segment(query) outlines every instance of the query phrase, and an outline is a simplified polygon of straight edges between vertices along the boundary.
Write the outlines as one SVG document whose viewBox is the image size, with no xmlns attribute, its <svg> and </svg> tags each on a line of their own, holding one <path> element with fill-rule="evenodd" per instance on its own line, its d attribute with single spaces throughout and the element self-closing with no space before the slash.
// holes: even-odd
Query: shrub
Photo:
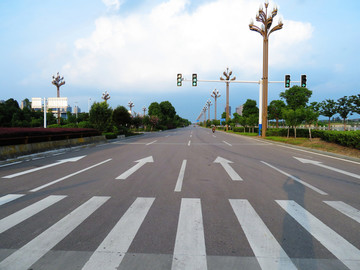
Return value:
<svg viewBox="0 0 360 270">
<path fill-rule="evenodd" d="M 117 138 L 117 135 L 115 133 L 109 132 L 107 133 L 103 133 L 103 135 L 104 135 L 106 139 L 113 139 Z"/>
</svg>

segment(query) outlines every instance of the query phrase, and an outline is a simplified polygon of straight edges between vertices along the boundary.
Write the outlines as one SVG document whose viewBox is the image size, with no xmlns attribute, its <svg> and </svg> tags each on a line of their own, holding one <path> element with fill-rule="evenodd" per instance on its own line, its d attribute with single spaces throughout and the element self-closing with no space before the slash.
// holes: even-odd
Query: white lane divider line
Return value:
<svg viewBox="0 0 360 270">
<path fill-rule="evenodd" d="M 233 145 L 225 141 L 222 142 L 228 145 L 228 146 L 232 146 Z"/>
<path fill-rule="evenodd" d="M 49 183 L 43 185 L 39 187 L 35 188 L 29 191 L 31 192 L 35 192 L 40 190 L 44 188 L 62 181 L 76 175 L 86 171 L 103 164 L 113 159 L 108 159 L 104 161 L 91 166 L 76 172 L 53 181 Z"/>
<path fill-rule="evenodd" d="M 150 145 L 158 141 L 156 140 L 151 142 L 150 142 L 145 145 Z"/>
<path fill-rule="evenodd" d="M 10 215 L 0 220 L 0 233 L 1 233 L 7 230 L 20 223 L 34 215 L 63 199 L 68 196 L 62 195 L 51 195 L 29 206 Z"/>
<path fill-rule="evenodd" d="M 101 269 L 105 270 L 112 269 L 117 269 L 129 248 L 147 214 L 155 199 L 156 198 L 137 198 L 135 201 L 117 223 L 96 250 L 81 270 L 96 270 Z"/>
<path fill-rule="evenodd" d="M 355 208 L 341 201 L 324 201 L 324 203 L 328 204 L 328 205 L 345 215 L 360 223 L 360 210 L 358 210 Z"/>
<path fill-rule="evenodd" d="M 62 240 L 94 212 L 111 197 L 93 197 L 77 208 L 69 214 L 49 228 L 20 249 L 13 253 L 0 263 L 0 269 L 7 269 L 18 270 L 27 269 L 43 256 Z"/>
<path fill-rule="evenodd" d="M 21 163 L 24 161 L 17 161 L 19 162 L 14 162 L 6 164 L 0 165 L 0 168 L 3 167 L 9 166 Z"/>
<path fill-rule="evenodd" d="M 360 250 L 358 249 L 318 219 L 294 201 L 282 200 L 276 200 L 277 203 L 304 228 L 337 258 L 350 269 L 355 270 L 359 269 L 360 263 Z"/>
<path fill-rule="evenodd" d="M 217 137 L 215 135 L 211 135 L 215 138 Z"/>
<path fill-rule="evenodd" d="M 185 269 L 199 269 L 206 270 L 207 268 L 206 250 L 205 245 L 204 231 L 200 198 L 182 198 L 181 203 L 179 217 L 172 263 L 172 270 Z"/>
<path fill-rule="evenodd" d="M 182 188 L 183 180 L 186 166 L 187 162 L 187 160 L 183 160 L 179 174 L 175 188 L 174 192 L 181 192 Z"/>
<path fill-rule="evenodd" d="M 297 269 L 270 231 L 247 200 L 235 199 L 228 199 L 236 216 L 259 263 L 262 269 Z"/>
<path fill-rule="evenodd" d="M 285 172 L 263 161 L 260 161 L 264 164 L 285 175 L 286 176 L 287 176 L 307 187 L 318 193 L 322 195 L 328 195 L 327 193 L 313 186 L 312 185 L 305 182 L 300 179 Z"/>
<path fill-rule="evenodd" d="M 189 147 L 191 143 L 191 140 L 189 140 L 188 145 Z"/>
<path fill-rule="evenodd" d="M 25 195 L 26 194 L 10 194 L 0 197 L 0 205 L 2 205 L 17 199 Z"/>
</svg>

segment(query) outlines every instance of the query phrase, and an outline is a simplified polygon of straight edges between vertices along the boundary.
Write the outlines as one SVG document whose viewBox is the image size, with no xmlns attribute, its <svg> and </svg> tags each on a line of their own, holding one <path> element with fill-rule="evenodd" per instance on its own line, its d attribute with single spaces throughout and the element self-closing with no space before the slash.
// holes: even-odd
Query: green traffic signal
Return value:
<svg viewBox="0 0 360 270">
<path fill-rule="evenodd" d="M 177 74 L 177 86 L 182 86 L 182 74 Z"/>
<path fill-rule="evenodd" d="M 290 88 L 290 75 L 285 75 L 285 88 Z"/>
<path fill-rule="evenodd" d="M 301 75 L 301 87 L 306 87 L 306 83 L 307 79 L 306 80 L 306 75 Z"/>
<path fill-rule="evenodd" d="M 197 86 L 197 74 L 192 74 L 192 86 Z"/>
</svg>

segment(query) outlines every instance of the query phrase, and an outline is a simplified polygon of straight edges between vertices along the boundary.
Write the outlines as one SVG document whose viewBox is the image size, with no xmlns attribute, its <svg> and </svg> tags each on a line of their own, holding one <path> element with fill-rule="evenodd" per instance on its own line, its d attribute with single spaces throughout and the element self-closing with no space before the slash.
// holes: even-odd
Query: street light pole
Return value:
<svg viewBox="0 0 360 270">
<path fill-rule="evenodd" d="M 226 122 L 228 122 L 229 118 L 229 87 L 230 81 L 232 81 L 236 80 L 236 79 L 235 75 L 234 77 L 230 79 L 231 74 L 232 76 L 232 71 L 229 71 L 229 68 L 226 68 L 226 71 L 223 72 L 223 74 L 225 77 L 224 79 L 221 75 L 220 80 L 227 82 L 226 83 Z M 226 123 L 226 131 L 228 131 L 228 126 Z"/>
<path fill-rule="evenodd" d="M 208 100 L 206 104 L 207 104 L 208 110 L 208 119 L 210 120 L 211 119 L 210 116 L 210 106 L 212 105 L 211 100 Z"/>
<path fill-rule="evenodd" d="M 215 101 L 215 119 L 216 121 L 217 113 L 217 98 L 219 98 L 221 96 L 218 90 L 214 89 L 211 95 L 211 97 L 213 97 Z"/>
<path fill-rule="evenodd" d="M 132 108 L 135 106 L 133 102 L 130 100 L 128 104 L 128 105 L 130 109 L 130 113 L 132 116 Z"/>
<path fill-rule="evenodd" d="M 65 84 L 64 77 L 60 77 L 59 72 L 57 72 L 57 76 L 54 76 L 53 74 L 52 79 L 53 77 L 52 84 L 55 85 L 57 88 L 57 96 L 59 99 L 60 95 L 60 87 Z M 58 123 L 60 126 L 60 108 L 58 108 Z"/>
<path fill-rule="evenodd" d="M 144 105 L 144 107 L 142 109 L 144 113 L 143 115 L 145 118 L 145 113 L 147 109 Z"/>
<path fill-rule="evenodd" d="M 255 25 L 252 19 L 249 25 L 250 30 L 257 32 L 261 34 L 263 38 L 263 66 L 262 89 L 262 135 L 263 139 L 266 136 L 267 122 L 268 92 L 268 42 L 270 34 L 275 31 L 282 29 L 283 24 L 280 18 L 278 25 L 274 27 L 270 30 L 273 20 L 273 19 L 277 14 L 277 8 L 276 6 L 268 17 L 268 8 L 269 4 L 268 0 L 266 0 L 264 4 L 265 8 L 265 13 L 262 6 L 260 6 L 259 10 L 256 16 L 256 21 L 257 21 L 262 23 L 261 28 Z"/>
</svg>

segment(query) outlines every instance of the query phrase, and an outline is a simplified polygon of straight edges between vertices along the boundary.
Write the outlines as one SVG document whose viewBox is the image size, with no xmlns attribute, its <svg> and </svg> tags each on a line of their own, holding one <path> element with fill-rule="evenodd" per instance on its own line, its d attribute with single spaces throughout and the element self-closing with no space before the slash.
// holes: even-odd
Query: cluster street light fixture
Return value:
<svg viewBox="0 0 360 270">
<path fill-rule="evenodd" d="M 128 104 L 128 106 L 130 109 L 130 113 L 132 116 L 132 108 L 135 106 L 133 102 L 130 100 Z"/>
<path fill-rule="evenodd" d="M 220 79 L 221 81 L 225 81 L 226 83 L 226 122 L 228 122 L 229 118 L 229 85 L 231 81 L 235 81 L 236 79 L 236 77 L 230 78 L 232 74 L 232 73 L 231 69 L 229 72 L 229 68 L 226 68 L 226 71 L 222 72 L 225 78 L 224 79 L 221 75 Z M 226 123 L 226 131 L 228 131 L 228 126 Z"/>
<path fill-rule="evenodd" d="M 145 114 L 147 110 L 148 109 L 144 106 L 142 109 L 144 113 L 143 114 L 144 118 L 145 116 Z"/>
<path fill-rule="evenodd" d="M 259 10 L 256 16 L 256 21 L 262 23 L 261 27 L 255 26 L 252 19 L 249 25 L 250 30 L 257 32 L 261 34 L 263 38 L 263 61 L 262 94 L 262 128 L 261 126 L 262 133 L 262 137 L 266 136 L 267 123 L 268 91 L 268 43 L 269 37 L 271 33 L 276 31 L 282 29 L 283 24 L 280 18 L 277 26 L 271 28 L 273 22 L 273 18 L 277 15 L 277 7 L 274 7 L 273 11 L 268 16 L 268 8 L 269 4 L 268 0 L 266 0 L 264 4 L 265 8 L 265 12 L 262 6 L 260 6 Z"/>
<path fill-rule="evenodd" d="M 107 100 L 111 99 L 110 98 L 110 94 L 106 91 L 102 94 L 102 98 L 107 104 Z"/>
<path fill-rule="evenodd" d="M 207 100 L 206 104 L 208 111 L 208 120 L 212 119 L 210 117 L 210 106 L 212 105 L 211 100 Z"/>
<path fill-rule="evenodd" d="M 219 91 L 216 89 L 214 89 L 211 95 L 211 97 L 213 97 L 215 101 L 215 118 L 214 118 L 216 121 L 217 113 L 217 98 L 219 98 L 221 96 Z"/>
<path fill-rule="evenodd" d="M 52 83 L 54 85 L 57 87 L 57 96 L 59 99 L 60 95 L 60 87 L 65 84 L 64 77 L 60 77 L 59 73 L 58 71 L 56 76 L 53 75 L 52 78 L 53 78 Z M 58 124 L 60 124 L 60 108 L 58 108 Z"/>
</svg>

